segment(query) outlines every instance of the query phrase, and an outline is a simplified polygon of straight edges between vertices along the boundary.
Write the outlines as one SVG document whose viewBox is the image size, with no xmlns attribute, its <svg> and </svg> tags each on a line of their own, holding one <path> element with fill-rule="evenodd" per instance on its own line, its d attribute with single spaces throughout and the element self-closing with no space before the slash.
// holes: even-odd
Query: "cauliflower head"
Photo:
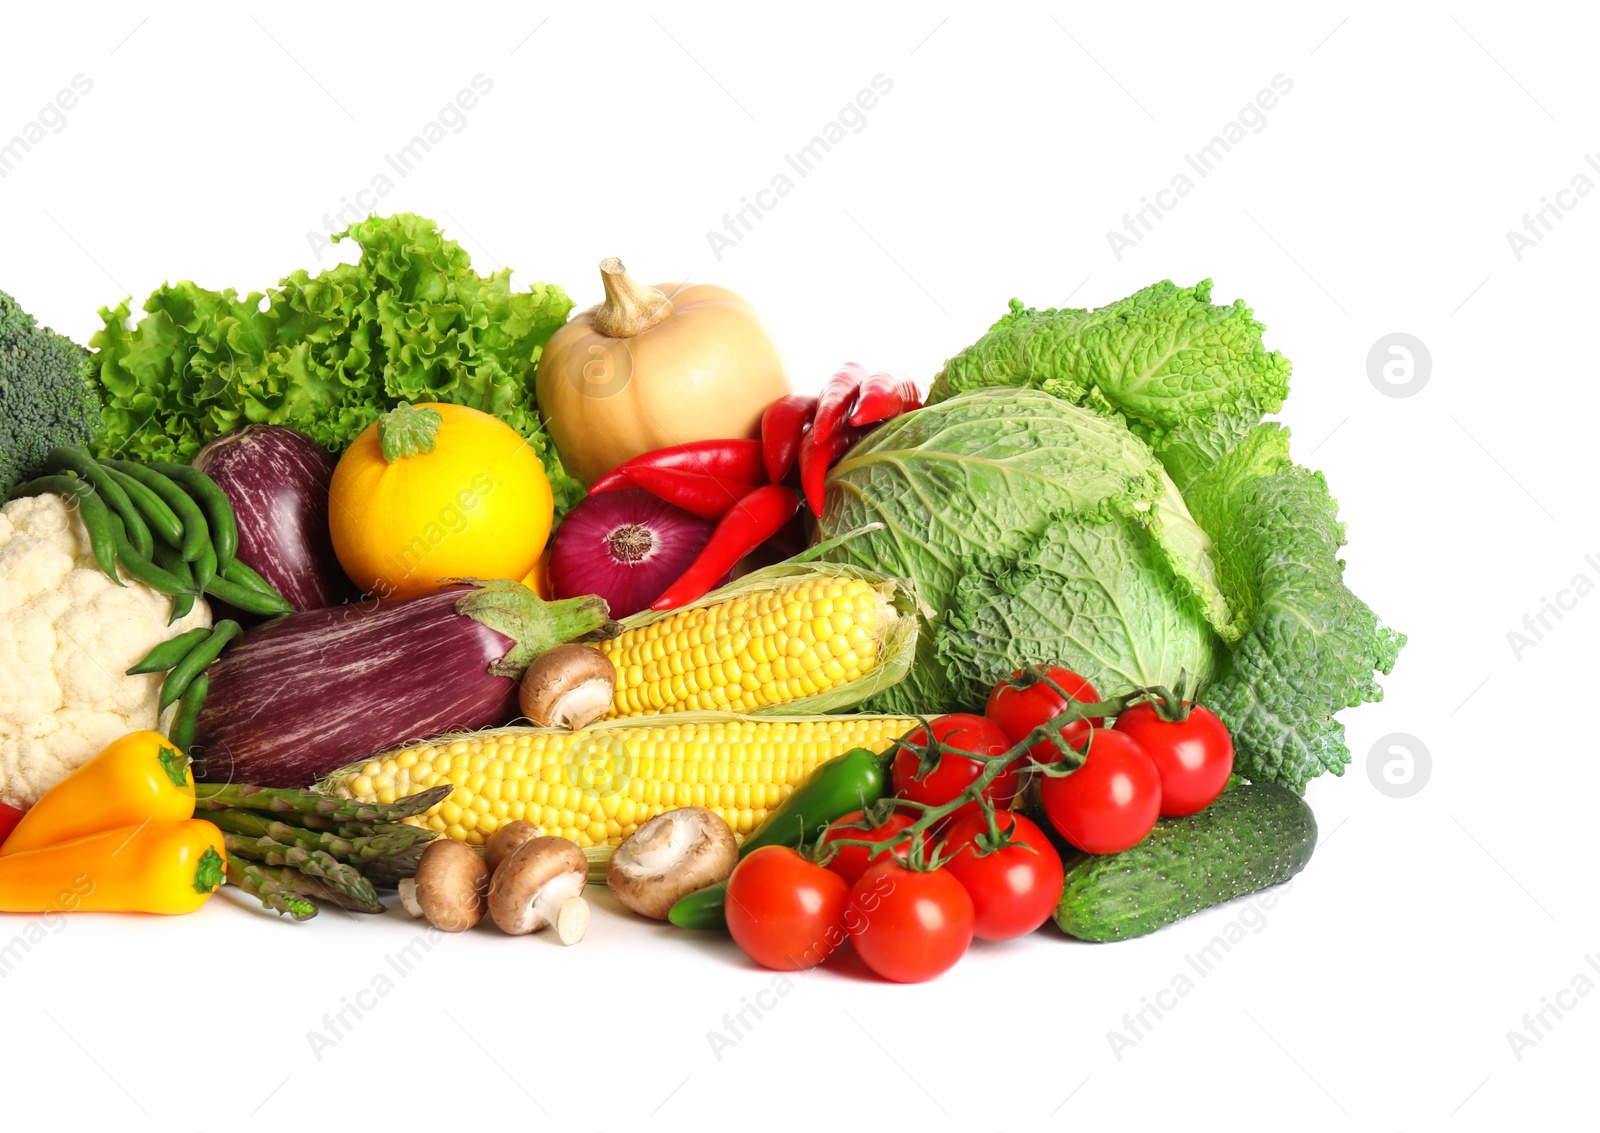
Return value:
<svg viewBox="0 0 1600 1133">
<path fill-rule="evenodd" d="M 86 529 L 77 513 L 61 496 L 46 494 L 12 501 L 0 509 L 0 801 L 24 809 L 113 740 L 128 732 L 157 727 L 161 674 L 125 675 L 154 645 L 186 631 L 211 625 L 211 610 L 199 599 L 189 614 L 170 626 L 171 599 L 129 577 L 120 588 L 97 568 Z"/>
</svg>

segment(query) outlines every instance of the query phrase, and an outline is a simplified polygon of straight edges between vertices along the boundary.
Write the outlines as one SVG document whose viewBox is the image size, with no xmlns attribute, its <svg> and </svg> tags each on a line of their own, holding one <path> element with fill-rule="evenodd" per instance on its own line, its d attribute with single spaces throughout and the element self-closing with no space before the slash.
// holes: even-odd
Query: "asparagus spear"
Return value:
<svg viewBox="0 0 1600 1133">
<path fill-rule="evenodd" d="M 258 898 L 265 908 L 287 915 L 297 921 L 308 919 L 316 915 L 316 905 L 298 893 L 287 875 L 297 875 L 297 871 L 249 861 L 230 855 L 227 863 L 226 876 L 227 882 Z"/>
<path fill-rule="evenodd" d="M 426 847 L 426 843 L 415 845 L 398 853 L 372 861 L 362 866 L 364 876 L 373 884 L 379 886 L 395 886 L 401 880 L 415 876 L 422 854 Z"/>
<path fill-rule="evenodd" d="M 320 832 L 288 825 L 257 812 L 227 809 L 208 813 L 207 818 L 226 832 L 250 838 L 268 838 L 287 846 L 296 846 L 309 850 L 320 850 L 340 861 L 358 865 L 397 853 L 415 845 L 433 840 L 436 836 L 433 831 L 401 824 L 385 824 L 356 827 L 374 833 L 362 833 L 347 838 L 333 832 Z"/>
<path fill-rule="evenodd" d="M 270 837 L 254 837 L 224 833 L 225 846 L 230 856 L 241 856 L 273 866 L 288 866 L 322 880 L 346 893 L 363 911 L 382 912 L 383 908 L 371 883 L 353 866 L 339 861 L 325 851 L 284 844 Z"/>
<path fill-rule="evenodd" d="M 341 821 L 394 822 L 420 814 L 446 799 L 454 787 L 444 784 L 389 804 L 361 802 L 337 798 L 312 791 L 283 788 L 268 788 L 234 784 L 196 784 L 196 809 L 220 810 L 226 808 L 239 808 L 288 816 L 295 815 L 322 816 Z"/>
<path fill-rule="evenodd" d="M 297 870 L 285 869 L 284 873 L 290 877 L 287 882 L 299 895 L 321 901 L 325 901 L 352 912 L 372 912 L 371 908 L 363 902 L 356 901 L 343 891 L 318 878 L 307 875 Z"/>
</svg>

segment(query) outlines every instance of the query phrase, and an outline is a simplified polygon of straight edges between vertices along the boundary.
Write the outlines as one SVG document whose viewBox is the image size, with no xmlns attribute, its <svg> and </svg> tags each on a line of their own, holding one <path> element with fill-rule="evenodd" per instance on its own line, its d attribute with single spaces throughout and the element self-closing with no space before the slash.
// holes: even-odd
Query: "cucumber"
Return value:
<svg viewBox="0 0 1600 1133">
<path fill-rule="evenodd" d="M 1312 810 L 1297 794 L 1274 784 L 1260 783 L 1229 788 L 1203 811 L 1187 817 L 1159 820 L 1150 836 L 1137 846 L 1117 854 L 1086 857 L 1068 869 L 1055 921 L 1069 935 L 1088 941 L 1118 941 L 1144 935 L 1207 908 L 1286 881 L 1306 866 L 1316 842 L 1317 830 Z"/>
</svg>

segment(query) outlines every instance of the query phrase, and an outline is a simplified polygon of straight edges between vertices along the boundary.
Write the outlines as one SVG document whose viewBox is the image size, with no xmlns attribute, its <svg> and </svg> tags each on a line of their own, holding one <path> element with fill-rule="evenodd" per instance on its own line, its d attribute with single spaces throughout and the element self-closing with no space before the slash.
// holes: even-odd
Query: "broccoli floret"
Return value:
<svg viewBox="0 0 1600 1133">
<path fill-rule="evenodd" d="M 38 324 L 11 296 L 0 290 L 0 492 L 8 491 L 16 484 L 35 475 L 49 450 L 59 444 L 88 444 L 100 431 L 100 403 L 96 392 L 89 380 L 90 354 L 83 346 Z"/>
</svg>

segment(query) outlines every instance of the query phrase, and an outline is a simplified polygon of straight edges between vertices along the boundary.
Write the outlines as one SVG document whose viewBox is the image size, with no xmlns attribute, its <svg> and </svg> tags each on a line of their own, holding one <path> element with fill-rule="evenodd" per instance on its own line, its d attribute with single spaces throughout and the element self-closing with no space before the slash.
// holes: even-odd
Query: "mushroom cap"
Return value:
<svg viewBox="0 0 1600 1133">
<path fill-rule="evenodd" d="M 489 912 L 496 925 L 510 935 L 520 935 L 536 931 L 553 922 L 565 901 L 580 894 L 587 880 L 588 861 L 581 848 L 574 841 L 554 836 L 542 836 L 527 841 L 501 863 L 490 884 L 488 896 Z"/>
<path fill-rule="evenodd" d="M 720 816 L 704 807 L 686 807 L 664 812 L 642 825 L 614 852 L 607 870 L 607 885 L 620 902 L 635 913 L 654 919 L 665 920 L 673 905 L 684 896 L 727 879 L 739 859 L 734 832 Z"/>
<path fill-rule="evenodd" d="M 519 686 L 519 703 L 523 714 L 538 726 L 577 729 L 585 727 L 606 714 L 612 706 L 617 678 L 615 666 L 605 654 L 592 647 L 568 643 L 549 650 L 529 665 Z"/>
<path fill-rule="evenodd" d="M 543 835 L 543 828 L 523 819 L 518 819 L 504 825 L 494 832 L 485 845 L 486 863 L 492 875 L 506 859 L 526 842 Z"/>
<path fill-rule="evenodd" d="M 486 910 L 490 878 L 489 868 L 478 853 L 464 843 L 440 837 L 429 843 L 420 858 L 415 877 L 415 902 L 428 922 L 443 931 L 458 932 L 472 928 L 481 920 Z"/>
</svg>

